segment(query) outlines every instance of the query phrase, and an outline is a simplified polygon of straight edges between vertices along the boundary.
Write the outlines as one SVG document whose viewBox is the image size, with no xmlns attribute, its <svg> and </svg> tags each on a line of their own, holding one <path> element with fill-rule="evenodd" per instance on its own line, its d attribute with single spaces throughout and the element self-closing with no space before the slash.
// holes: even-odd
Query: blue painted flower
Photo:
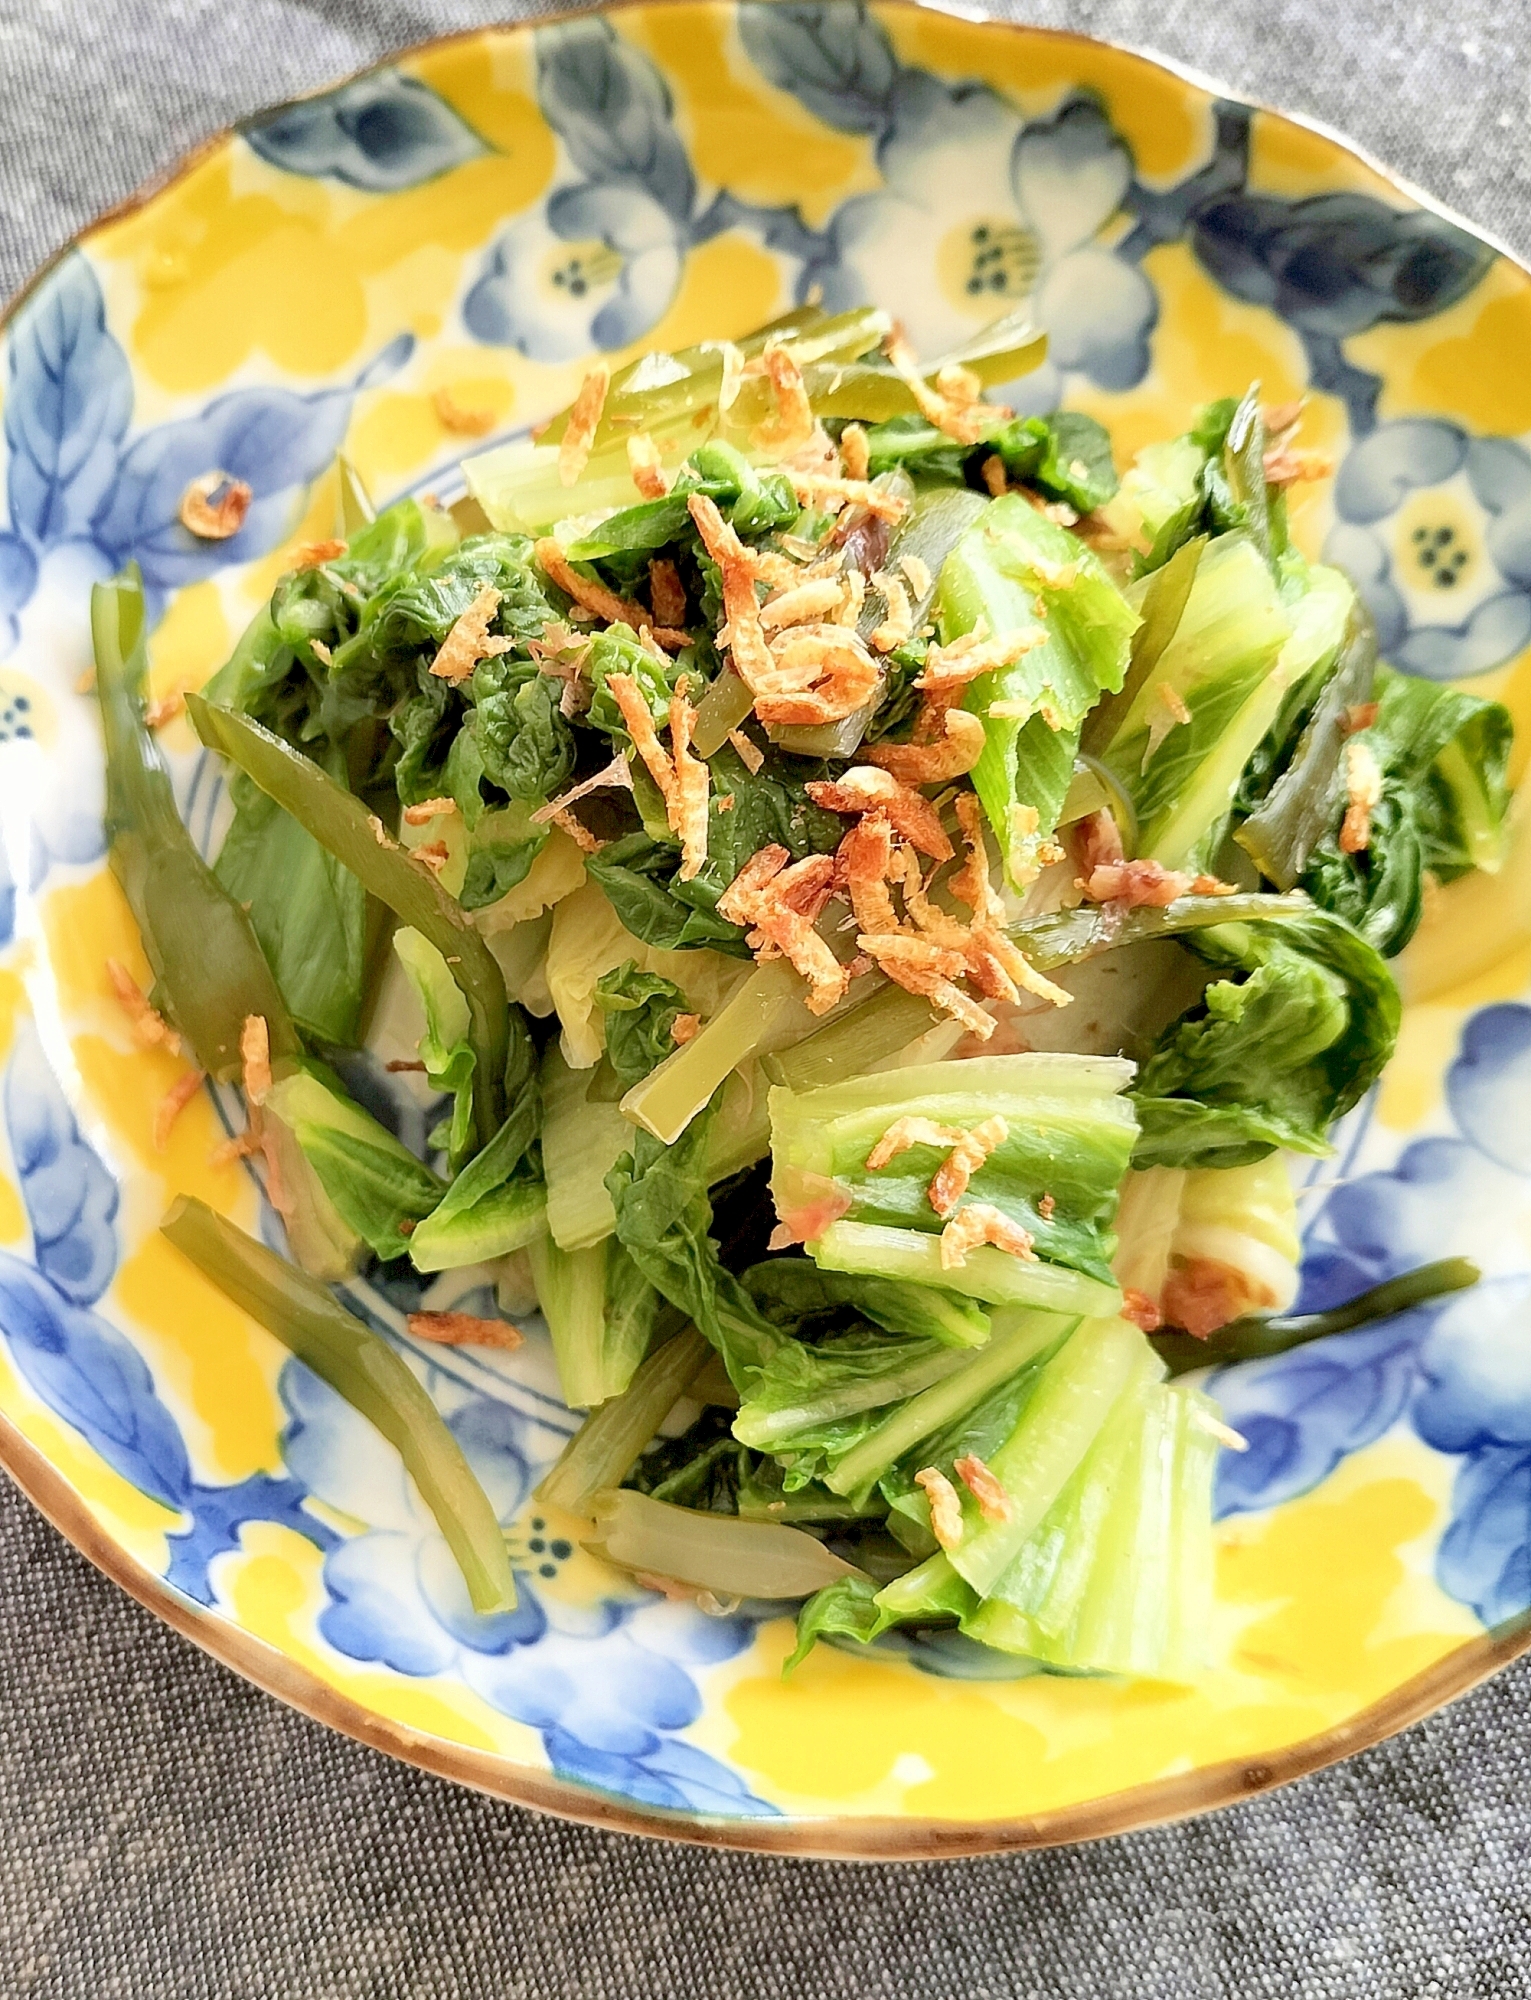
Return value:
<svg viewBox="0 0 1531 2000">
<path fill-rule="evenodd" d="M 1485 1624 L 1496 1625 L 1531 1605 L 1531 1334 L 1531 1032 L 1531 1008 L 1514 1003 L 1484 1008 L 1468 1024 L 1459 1054 L 1447 1076 L 1447 1098 L 1458 1125 L 1477 1154 L 1502 1178 L 1493 1241 L 1479 1256 L 1486 1269 L 1502 1273 L 1443 1309 L 1420 1353 L 1421 1387 L 1413 1409 L 1420 1435 L 1439 1450 L 1465 1454 L 1453 1494 L 1453 1519 L 1438 1553 L 1437 1570 L 1444 1588 L 1473 1607 Z"/>
<path fill-rule="evenodd" d="M 536 361 L 556 364 L 595 350 L 610 351 L 636 341 L 663 315 L 676 291 L 684 259 L 684 240 L 672 215 L 641 187 L 624 184 L 582 184 L 564 188 L 509 227 L 497 240 L 464 303 L 463 317 L 470 334 L 486 344 L 514 347 Z"/>
<path fill-rule="evenodd" d="M 1522 1272 L 1486 1282 L 1450 1303 L 1437 1315 L 1420 1355 L 1421 1389 L 1414 1408 L 1415 1425 L 1428 1442 L 1443 1452 L 1467 1452 L 1494 1445 L 1531 1447 L 1531 1273 Z"/>
<path fill-rule="evenodd" d="M 413 352 L 413 335 L 399 334 L 351 381 L 307 395 L 269 387 L 235 391 L 215 399 L 197 415 L 164 424 L 138 436 L 122 451 L 114 480 L 91 522 L 91 537 L 114 564 L 138 560 L 148 589 L 163 592 L 264 554 L 279 543 L 295 524 L 308 484 L 332 462 L 346 431 L 355 394 L 392 376 Z M 213 544 L 190 534 L 178 519 L 182 498 L 192 479 L 215 469 L 249 485 L 253 498 L 239 532 Z"/>
<path fill-rule="evenodd" d="M 1485 1156 L 1514 1174 L 1531 1176 L 1531 1007 L 1518 1003 L 1502 1003 L 1479 1010 L 1466 1025 L 1458 1055 L 1448 1071 L 1446 1085 L 1448 1105 L 1463 1135 Z"/>
<path fill-rule="evenodd" d="M 714 1619 L 602 1578 L 594 1589 L 558 1587 L 564 1570 L 588 1562 L 536 1512 L 528 1496 L 542 1469 L 531 1430 L 510 1404 L 468 1389 L 451 1375 L 423 1362 L 429 1387 L 505 1526 L 517 1571 L 518 1603 L 513 1611 L 489 1617 L 473 1612 L 457 1567 L 394 1451 L 332 1391 L 295 1362 L 283 1373 L 281 1393 L 293 1420 L 283 1443 L 289 1469 L 313 1496 L 368 1525 L 328 1553 L 323 1572 L 331 1601 L 319 1618 L 320 1630 L 338 1651 L 412 1675 L 455 1675 L 498 1710 L 541 1731 L 554 1770 L 585 1783 L 664 1806 L 735 1814 L 768 1811 L 724 1766 L 674 1736 L 699 1716 L 703 1702 L 693 1671 L 727 1659 L 749 1644 L 751 1625 L 744 1619 Z"/>
<path fill-rule="evenodd" d="M 138 560 L 151 596 L 269 551 L 293 527 L 307 484 L 331 461 L 345 430 L 354 395 L 394 374 L 414 348 L 412 335 L 399 335 L 353 380 L 306 395 L 272 387 L 241 389 L 217 398 L 200 413 L 153 427 L 129 441 L 133 386 L 126 358 L 106 324 L 100 285 L 87 259 L 77 251 L 64 260 L 23 306 L 7 331 L 5 419 L 8 530 L 0 530 L 0 607 L 12 621 L 39 588 L 49 553 L 89 566 Z M 189 482 L 215 469 L 250 484 L 254 501 L 238 534 L 218 543 L 198 540 L 179 523 L 179 508 Z"/>
<path fill-rule="evenodd" d="M 1407 1412 L 1421 1380 L 1421 1354 L 1443 1309 L 1439 1304 L 1400 1316 L 1370 1331 L 1334 1337 L 1271 1359 L 1218 1372 L 1213 1388 L 1234 1426 L 1251 1441 L 1247 1455 L 1223 1454 L 1218 1472 L 1218 1511 L 1224 1513 L 1275 1505 L 1310 1490 L 1346 1456 L 1382 1435 Z M 1299 1311 L 1321 1310 L 1436 1257 L 1469 1256 L 1485 1271 L 1511 1280 L 1531 1263 L 1531 1183 L 1507 1171 L 1470 1142 L 1445 1136 L 1416 1141 L 1388 1171 L 1369 1172 L 1334 1189 L 1305 1236 Z"/>
<path fill-rule="evenodd" d="M 540 29 L 536 36 L 539 105 L 561 142 L 565 165 L 560 187 L 507 228 L 494 244 L 463 305 L 469 333 L 486 344 L 512 346 L 540 362 L 555 363 L 631 344 L 660 319 L 677 290 L 691 228 L 697 183 L 683 142 L 673 126 L 671 94 L 657 68 L 602 20 L 590 17 Z"/>
<path fill-rule="evenodd" d="M 1436 1568 L 1442 1587 L 1458 1600 L 1469 1604 L 1484 1624 L 1492 1629 L 1524 1614 L 1531 1605 L 1531 1446 L 1484 1448 L 1465 1460 L 1453 1491 L 1453 1518 L 1438 1550 Z"/>
<path fill-rule="evenodd" d="M 424 83 L 389 68 L 375 71 L 337 89 L 290 105 L 242 127 L 247 144 L 270 164 L 296 174 L 333 178 L 371 193 L 388 193 L 415 186 L 486 152 L 483 143 L 450 106 Z"/>
<path fill-rule="evenodd" d="M 919 352 L 933 357 L 1027 299 L 1050 340 L 1050 362 L 1018 390 L 1029 403 L 1055 403 L 1062 373 L 1079 370 L 1105 388 L 1128 388 L 1143 378 L 1157 306 L 1154 291 L 1139 269 L 1114 254 L 1109 238 L 1134 172 L 1127 148 L 1095 101 L 1076 97 L 1051 118 L 1030 124 L 986 87 L 946 85 L 919 72 L 905 72 L 878 156 L 886 187 L 843 203 L 828 226 L 826 250 L 805 272 L 804 284 L 820 284 L 831 310 L 871 301 L 898 314 Z"/>
<path fill-rule="evenodd" d="M 1440 680 L 1485 672 L 1506 662 L 1531 642 L 1531 458 L 1520 444 L 1504 437 L 1475 437 L 1442 419 L 1409 418 L 1382 425 L 1353 448 L 1340 466 L 1333 496 L 1338 519 L 1326 544 L 1326 557 L 1351 573 L 1377 624 L 1383 657 L 1406 671 Z"/>
</svg>

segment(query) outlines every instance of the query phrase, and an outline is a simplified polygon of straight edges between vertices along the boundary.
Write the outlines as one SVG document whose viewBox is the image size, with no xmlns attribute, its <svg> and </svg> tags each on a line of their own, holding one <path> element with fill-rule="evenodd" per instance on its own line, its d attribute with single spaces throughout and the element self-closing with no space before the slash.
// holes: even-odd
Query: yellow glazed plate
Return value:
<svg viewBox="0 0 1531 2000">
<path fill-rule="evenodd" d="M 1306 442 L 1335 454 L 1338 479 L 1302 490 L 1297 536 L 1356 577 L 1395 665 L 1505 699 L 1531 742 L 1531 278 L 1509 258 L 1326 135 L 1103 44 L 895 6 L 678 3 L 439 42 L 220 139 L 67 251 L 12 311 L 4 333 L 4 501 L 0 524 L 0 1125 L 0 1459 L 64 1532 L 141 1601 L 258 1684 L 363 1740 L 501 1796 L 590 1821 L 737 1846 L 868 1857 L 949 1854 L 1084 1837 L 1202 1809 L 1301 1773 L 1394 1730 L 1487 1674 L 1531 1639 L 1531 889 L 1522 836 L 1506 871 L 1444 891 L 1402 965 L 1409 999 L 1399 1057 L 1304 1194 L 1304 1300 L 1328 1304 L 1433 1256 L 1471 1254 L 1488 1274 L 1476 1293 L 1213 1380 L 1251 1450 L 1220 1468 L 1215 1664 L 1196 1688 L 1064 1678 L 976 1679 L 971 1655 L 934 1640 L 860 1657 L 822 1648 L 787 1682 L 788 1619 L 713 1618 L 626 1587 L 530 1497 L 571 1427 L 541 1340 L 512 1357 L 414 1347 L 397 1290 L 348 1287 L 349 1301 L 394 1338 L 453 1425 L 503 1517 L 521 1584 L 515 1614 L 478 1619 L 392 1450 L 164 1245 L 156 1225 L 172 1194 L 189 1191 L 258 1229 L 260 1191 L 238 1164 L 212 1164 L 232 1107 L 200 1094 L 156 1150 L 154 1111 L 183 1066 L 133 1047 L 104 963 L 145 967 L 103 855 L 100 738 L 84 674 L 88 585 L 136 558 L 151 596 L 154 692 L 199 686 L 304 542 L 333 533 L 342 446 L 378 499 L 431 489 L 451 500 L 463 451 L 523 432 L 569 399 L 589 361 L 742 333 L 819 287 L 829 305 L 884 304 L 930 353 L 1029 295 L 1052 347 L 1022 406 L 1084 408 L 1111 426 L 1120 459 L 1258 377 L 1270 402 L 1307 396 Z M 214 466 L 251 484 L 255 504 L 232 541 L 195 543 L 176 521 L 186 483 Z M 164 730 L 186 819 L 205 846 L 217 840 L 222 781 L 181 722 Z"/>
</svg>

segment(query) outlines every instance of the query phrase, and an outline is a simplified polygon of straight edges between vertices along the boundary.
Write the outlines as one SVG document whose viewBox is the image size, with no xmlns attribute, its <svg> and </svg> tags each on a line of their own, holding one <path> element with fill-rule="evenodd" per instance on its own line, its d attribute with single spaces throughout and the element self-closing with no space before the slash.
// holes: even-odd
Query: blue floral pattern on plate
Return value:
<svg viewBox="0 0 1531 2000">
<path fill-rule="evenodd" d="M 13 1363 L 41 1402 L 77 1429 L 114 1471 L 161 1504 L 188 1517 L 186 1526 L 172 1532 L 170 1582 L 201 1604 L 214 1602 L 207 1566 L 214 1556 L 236 1546 L 238 1524 L 252 1520 L 279 1520 L 327 1547 L 332 1531 L 301 1511 L 306 1495 L 297 1482 L 258 1475 L 235 1486 L 209 1487 L 197 1483 L 177 1422 L 155 1389 L 151 1372 L 130 1340 L 92 1309 L 116 1275 L 118 1190 L 109 1172 L 82 1136 L 31 1024 L 21 1023 L 4 1082 L 4 1113 L 12 1160 L 31 1230 L 33 1263 L 0 1251 L 0 1322 Z"/>
<path fill-rule="evenodd" d="M 676 126 L 669 89 L 650 59 L 622 39 L 604 19 L 592 17 L 540 29 L 536 36 L 539 105 L 560 142 L 561 164 L 554 191 L 503 230 L 487 254 L 462 307 L 467 331 L 483 343 L 513 347 L 535 360 L 552 363 L 637 342 L 661 318 L 676 294 L 688 249 L 732 228 L 744 231 L 797 267 L 817 240 L 794 210 L 759 209 L 720 190 L 709 204 L 701 202 L 696 175 Z"/>
<path fill-rule="evenodd" d="M 1411 418 L 1384 424 L 1354 446 L 1340 469 L 1333 496 L 1337 518 L 1325 555 L 1353 575 L 1377 624 L 1380 650 L 1393 664 L 1411 673 L 1442 680 L 1477 675 L 1510 660 L 1531 641 L 1531 455 L 1513 438 L 1469 436 L 1460 426 L 1439 419 Z"/>
<path fill-rule="evenodd" d="M 339 1544 L 326 1556 L 324 1574 L 330 1599 L 319 1628 L 337 1651 L 411 1675 L 452 1675 L 503 1713 L 540 1730 L 555 1772 L 658 1805 L 740 1814 L 770 1812 L 727 1768 L 676 1737 L 702 1709 L 693 1670 L 727 1660 L 749 1644 L 754 1628 L 746 1618 L 718 1618 L 611 1583 L 618 1594 L 573 1602 L 547 1587 L 574 1552 L 533 1508 L 529 1492 L 562 1441 L 563 1428 L 481 1393 L 427 1363 L 424 1377 L 511 1536 L 517 1575 L 517 1609 L 489 1619 L 471 1611 L 457 1566 L 391 1448 L 338 1397 L 302 1368 L 284 1371 L 283 1392 L 291 1418 L 283 1449 L 291 1471 L 314 1497 L 368 1523 L 366 1531 Z"/>
<path fill-rule="evenodd" d="M 1531 1353 L 1523 1337 L 1531 1301 L 1531 1142 L 1531 1006 L 1502 1002 L 1471 1016 L 1445 1082 L 1453 1132 L 1410 1142 L 1392 1165 L 1349 1177 L 1348 1166 L 1306 1229 L 1300 1310 L 1321 1309 L 1436 1256 L 1470 1255 L 1486 1273 L 1479 1287 L 1364 1332 L 1338 1336 L 1269 1360 L 1218 1372 L 1211 1384 L 1230 1420 L 1251 1442 L 1247 1455 L 1222 1454 L 1217 1503 L 1222 1514 L 1277 1505 L 1311 1489 L 1343 1459 L 1404 1421 L 1434 1450 L 1460 1457 L 1449 1522 L 1436 1558 L 1440 1585 L 1493 1627 L 1531 1606 Z M 1365 1144 L 1363 1109 L 1350 1136 L 1357 1153 Z"/>
<path fill-rule="evenodd" d="M 100 284 L 87 257 L 75 250 L 17 311 L 8 328 L 4 411 L 6 516 L 0 528 L 0 662 L 35 670 L 39 682 L 68 690 L 89 664 L 88 602 L 91 585 L 133 560 L 140 564 L 152 617 L 164 607 L 169 592 L 265 554 L 291 532 L 310 482 L 333 462 L 357 393 L 395 374 L 413 350 L 413 336 L 400 333 L 351 381 L 303 395 L 277 386 L 242 389 L 212 399 L 200 412 L 131 434 L 133 395 L 128 359 L 107 324 Z M 31 889 L 39 888 L 52 862 L 80 865 L 102 855 L 100 740 L 88 704 L 70 694 L 55 705 L 72 783 L 31 785 Z M 180 501 L 192 480 L 215 469 L 250 485 L 253 500 L 239 533 L 223 541 L 198 540 L 179 522 Z M 9 890 L 8 864 L 0 857 L 0 887 Z"/>
<path fill-rule="evenodd" d="M 833 303 L 885 303 L 902 315 L 917 345 L 933 354 L 974 328 L 975 322 L 1026 298 L 1051 340 L 1053 360 L 1016 390 L 1028 407 L 1050 407 L 1072 371 L 1106 389 L 1130 389 L 1146 374 L 1158 300 L 1140 262 L 1154 245 L 1186 240 L 1207 272 L 1232 295 L 1274 311 L 1303 338 L 1314 384 L 1345 399 L 1357 436 L 1373 427 L 1379 380 L 1347 361 L 1342 343 L 1381 322 L 1425 319 L 1456 303 L 1481 279 L 1493 256 L 1480 240 L 1428 210 L 1399 210 L 1360 192 L 1290 200 L 1248 190 L 1251 110 L 1234 102 L 1215 103 L 1213 144 L 1208 162 L 1172 189 L 1141 182 L 1128 148 L 1092 97 L 1079 93 L 1047 118 L 1028 122 L 986 86 L 950 83 L 898 62 L 883 26 L 863 5 L 762 3 L 740 8 L 741 38 L 760 71 L 817 117 L 841 130 L 875 136 L 886 190 L 843 203 L 806 262 L 800 290 L 821 282 Z"/>
<path fill-rule="evenodd" d="M 38 1399 L 81 1434 L 116 1473 L 184 1519 L 171 1533 L 168 1583 L 202 1605 L 217 1602 L 209 1566 L 240 1547 L 240 1531 L 252 1522 L 279 1522 L 322 1549 L 328 1601 L 319 1628 L 337 1651 L 411 1675 L 453 1675 L 501 1712 L 540 1731 L 555 1773 L 656 1806 L 744 1817 L 774 1811 L 723 1765 L 679 1736 L 703 1707 L 694 1672 L 731 1658 L 751 1642 L 749 1617 L 714 1618 L 634 1589 L 573 1605 L 545 1587 L 573 1552 L 531 1508 L 529 1493 L 573 1427 L 556 1395 L 475 1355 L 440 1359 L 401 1337 L 398 1341 L 448 1420 L 508 1531 L 519 1536 L 517 1609 L 497 1618 L 475 1615 L 445 1543 L 390 1445 L 303 1365 L 291 1359 L 282 1370 L 284 1478 L 260 1473 L 231 1486 L 199 1483 L 177 1424 L 133 1343 L 92 1308 L 116 1274 L 117 1185 L 82 1136 L 30 1024 L 22 1025 L 4 1082 L 4 1111 L 12 1158 L 32 1231 L 34 1263 L 0 1251 L 0 1326 L 11 1359 Z M 387 1336 L 402 1317 L 360 1284 L 349 1301 Z M 317 1500 L 368 1525 L 343 1539 L 310 1509 Z"/>
<path fill-rule="evenodd" d="M 1050 363 L 1013 390 L 1021 408 L 1052 407 L 1072 390 L 1123 392 L 1150 378 L 1161 316 L 1148 253 L 1179 243 L 1230 297 L 1273 313 L 1300 339 L 1312 385 L 1342 399 L 1350 423 L 1329 554 L 1357 574 L 1394 664 L 1438 678 L 1488 671 L 1531 641 L 1531 458 L 1522 444 L 1428 415 L 1378 423 L 1379 383 L 1346 345 L 1375 326 L 1431 318 L 1471 294 L 1493 253 L 1441 216 L 1354 191 L 1288 198 L 1251 185 L 1251 111 L 1214 101 L 1205 160 L 1171 186 L 1145 180 L 1104 99 L 1074 88 L 1038 116 L 989 86 L 906 64 L 882 19 L 863 5 L 772 3 L 738 8 L 741 59 L 825 127 L 866 140 L 879 184 L 844 197 L 812 226 L 797 207 L 762 207 L 698 175 L 665 76 L 638 44 L 601 17 L 551 24 L 533 33 L 538 101 L 558 144 L 552 187 L 472 254 L 448 327 L 551 365 L 639 344 L 675 302 L 689 253 L 725 232 L 741 232 L 777 260 L 787 296 L 889 305 L 931 354 L 1026 298 L 1051 338 Z M 534 1333 L 515 1363 L 411 1343 L 403 1316 L 421 1297 L 412 1279 L 351 1284 L 346 1299 L 407 1357 L 459 1438 L 510 1537 L 521 1595 L 513 1614 L 473 1615 L 443 1543 L 388 1446 L 295 1360 L 282 1368 L 282 1466 L 230 1484 L 203 1476 L 143 1350 L 102 1305 L 121 1257 L 119 1188 L 80 1128 L 34 1031 L 21 1026 L 0 1097 L 31 1244 L 0 1254 L 0 1326 L 10 1359 L 34 1396 L 170 1516 L 168 1582 L 192 1601 L 218 1605 L 217 1570 L 252 1522 L 280 1522 L 319 1552 L 321 1638 L 340 1655 L 414 1678 L 447 1678 L 539 1734 L 553 1770 L 588 1786 L 659 1806 L 735 1818 L 772 1812 L 728 1766 L 690 1740 L 711 1671 L 743 1655 L 765 1606 L 715 1620 L 609 1580 L 575 1588 L 576 1553 L 530 1497 L 573 1422 L 557 1399 L 547 1343 Z M 1360 1112 L 1309 1198 L 1302 1304 L 1332 1303 L 1435 1254 L 1472 1253 L 1488 1272 L 1482 1288 L 1369 1331 L 1219 1374 L 1214 1387 L 1252 1448 L 1220 1464 L 1221 1513 L 1273 1507 L 1315 1488 L 1341 1461 L 1397 1428 L 1455 1465 L 1451 1511 L 1434 1558 L 1440 1586 L 1492 1626 L 1531 1605 L 1531 1370 L 1516 1351 L 1531 1297 L 1531 1008 L 1505 1004 L 1472 1016 L 1449 1072 L 1442 1128 L 1397 1151 Z M 91 260 L 75 250 L 39 286 L 6 328 L 0 664 L 56 693 L 44 757 L 29 694 L 0 686 L 0 785 L 25 802 L 26 841 L 0 864 L 0 943 L 10 938 L 15 887 L 102 857 L 99 745 L 90 703 L 64 694 L 89 656 L 83 613 L 90 583 L 131 559 L 141 564 L 152 604 L 278 547 L 343 438 L 358 395 L 405 368 L 414 337 L 384 326 L 368 365 L 297 389 L 249 382 L 146 424 Z M 465 118 L 418 78 L 387 68 L 245 126 L 246 168 L 329 183 L 344 202 L 422 186 L 493 151 Z M 254 500 L 238 536 L 198 543 L 177 519 L 186 484 L 214 468 L 249 482 Z M 939 1638 L 899 1649 L 919 1669 L 960 1679 L 993 1664 Z M 205 846 L 221 788 L 198 766 L 183 804 Z"/>
</svg>

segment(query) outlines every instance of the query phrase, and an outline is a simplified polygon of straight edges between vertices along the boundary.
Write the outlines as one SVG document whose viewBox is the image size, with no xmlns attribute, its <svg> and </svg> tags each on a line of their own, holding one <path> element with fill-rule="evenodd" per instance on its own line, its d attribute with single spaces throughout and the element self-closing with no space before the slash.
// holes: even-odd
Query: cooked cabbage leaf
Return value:
<svg viewBox="0 0 1531 2000">
<path fill-rule="evenodd" d="M 1231 924 L 1185 934 L 1184 944 L 1226 976 L 1208 986 L 1201 1002 L 1171 1026 L 1140 1072 L 1132 1094 L 1142 1129 L 1133 1156 L 1135 1166 L 1238 1166 L 1257 1160 L 1277 1146 L 1317 1156 L 1329 1152 L 1328 1128 L 1368 1092 L 1393 1050 L 1401 1013 L 1397 988 L 1377 951 L 1339 919 L 1319 910 L 1279 925 Z"/>
<path fill-rule="evenodd" d="M 981 676 L 969 685 L 963 706 L 985 716 L 985 748 L 971 776 L 1011 874 L 1019 876 L 1025 866 L 1025 833 L 1052 832 L 1071 781 L 1081 722 L 1103 693 L 1121 688 L 1138 619 L 1094 553 L 1065 529 L 1046 518 L 1019 494 L 995 500 L 942 567 L 938 602 L 941 635 L 946 644 L 980 627 L 997 635 L 1040 626 L 1046 638 L 1009 665 Z M 1001 718 L 988 713 L 993 703 L 1019 704 L 1025 713 Z"/>
<path fill-rule="evenodd" d="M 1382 797 L 1371 813 L 1370 841 L 1362 851 L 1348 854 L 1339 847 L 1337 822 L 1343 809 L 1343 764 L 1331 815 L 1331 831 L 1314 849 L 1300 882 L 1317 903 L 1341 917 L 1387 957 L 1404 949 L 1422 915 L 1426 874 L 1447 883 L 1475 867 L 1494 873 L 1502 862 L 1510 791 L 1506 773 L 1514 727 L 1507 709 L 1452 687 L 1378 668 L 1375 689 L 1379 712 L 1370 727 L 1349 739 L 1371 749 L 1382 774 Z"/>
</svg>

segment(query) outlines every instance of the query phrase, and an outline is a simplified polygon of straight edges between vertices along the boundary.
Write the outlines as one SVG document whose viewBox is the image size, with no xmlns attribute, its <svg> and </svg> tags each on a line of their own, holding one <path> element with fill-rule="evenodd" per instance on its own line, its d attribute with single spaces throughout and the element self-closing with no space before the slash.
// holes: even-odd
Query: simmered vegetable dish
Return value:
<svg viewBox="0 0 1531 2000">
<path fill-rule="evenodd" d="M 644 1584 L 724 1612 L 744 1599 L 798 1607 L 799 1649 L 934 1625 L 1048 1669 L 1189 1678 L 1204 1655 L 1211 1589 L 1211 1484 L 1217 1451 L 1240 1447 L 1191 1371 L 1361 1324 L 1474 1278 L 1461 1261 L 1430 1267 L 1334 1313 L 1294 1317 L 1299 1243 L 1291 1161 L 1320 1155 L 1390 1058 L 1400 1013 L 1390 968 L 1436 885 L 1501 863 L 1510 726 L 1503 708 L 1384 667 L 1352 583 L 1301 555 L 1287 534 L 1287 490 L 1328 469 L 1299 443 L 1301 412 L 1247 396 L 1203 409 L 1118 476 L 1105 431 L 1082 414 L 1018 417 L 1000 400 L 1043 351 L 1024 324 L 1001 320 L 966 351 L 917 362 L 882 314 L 803 309 L 754 335 L 596 371 L 542 434 L 470 458 L 456 506 L 407 499 L 374 516 L 352 477 L 342 538 L 308 548 L 188 711 L 226 770 L 232 815 L 210 866 L 182 825 L 145 705 L 144 599 L 131 573 L 97 589 L 94 616 L 113 864 L 141 929 L 154 989 L 112 973 L 143 1040 L 181 1043 L 207 1077 L 243 1090 L 244 1153 L 285 1229 L 286 1257 L 187 1199 L 164 1222 L 170 1240 L 397 1444 L 483 1612 L 513 1603 L 515 1583 L 495 1512 L 400 1348 L 351 1314 L 330 1288 L 361 1271 L 384 1290 L 412 1271 L 415 1338 L 513 1347 L 535 1302 L 569 1403 L 589 1414 L 540 1489 L 596 1552 Z"/>
</svg>

